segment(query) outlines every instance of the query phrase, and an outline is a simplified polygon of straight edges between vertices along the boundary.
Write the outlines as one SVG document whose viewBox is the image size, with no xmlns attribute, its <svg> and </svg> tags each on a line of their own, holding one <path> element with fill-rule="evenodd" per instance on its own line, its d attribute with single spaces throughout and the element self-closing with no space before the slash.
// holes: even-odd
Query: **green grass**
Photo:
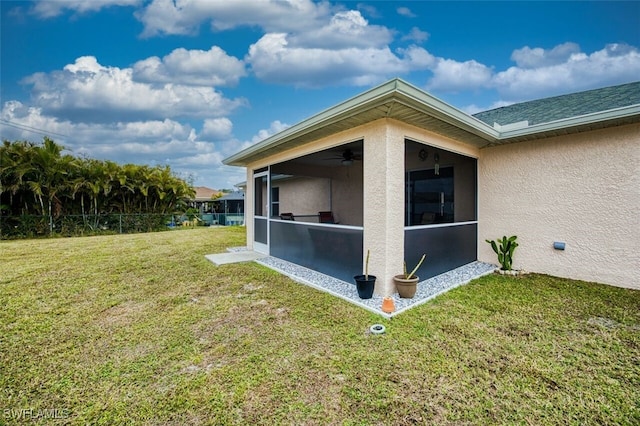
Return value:
<svg viewBox="0 0 640 426">
<path fill-rule="evenodd" d="M 43 423 L 82 424 L 360 424 L 640 424 L 640 291 L 532 274 L 522 277 L 486 276 L 388 321 L 344 301 L 299 284 L 254 263 L 214 266 L 203 255 L 223 251 L 228 247 L 244 245 L 244 228 L 196 228 L 162 233 L 0 242 L 0 425 L 36 420 Z M 370 335 L 367 329 L 376 322 L 387 326 L 385 335 Z M 45 410 L 57 410 L 58 421 Z"/>
</svg>

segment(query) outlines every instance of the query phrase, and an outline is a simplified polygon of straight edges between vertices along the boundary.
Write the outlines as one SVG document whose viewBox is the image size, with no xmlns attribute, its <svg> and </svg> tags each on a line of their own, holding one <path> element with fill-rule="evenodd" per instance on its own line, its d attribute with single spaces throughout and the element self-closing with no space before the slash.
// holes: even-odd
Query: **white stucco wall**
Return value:
<svg viewBox="0 0 640 426">
<path fill-rule="evenodd" d="M 498 259 L 484 239 L 495 239 L 504 235 L 517 235 L 519 244 L 514 256 L 514 268 L 560 276 L 640 289 L 640 124 L 625 126 L 529 142 L 525 142 L 482 149 L 479 162 L 479 259 L 496 263 Z M 566 242 L 566 249 L 562 251 L 552 249 L 554 241 Z"/>
<path fill-rule="evenodd" d="M 397 140 L 388 120 L 379 120 L 364 141 L 364 208 L 363 212 L 364 224 L 364 252 L 371 250 L 371 262 L 376 263 L 376 293 L 383 295 L 392 295 L 395 291 L 393 276 L 402 272 L 402 265 L 404 249 L 404 141 Z"/>
<path fill-rule="evenodd" d="M 361 161 L 356 161 L 351 166 L 336 168 L 331 178 L 332 195 L 331 193 L 332 207 L 335 216 L 335 220 L 344 225 L 363 226 L 363 198 L 362 193 L 363 189 L 363 166 Z"/>
<path fill-rule="evenodd" d="M 330 196 L 331 184 L 329 178 L 299 178 L 273 182 L 271 186 L 280 188 L 279 192 L 280 200 L 280 213 L 291 212 L 295 215 L 317 215 L 319 211 L 323 211 L 330 210 Z M 314 221 L 309 218 L 305 218 L 301 220 Z"/>
</svg>

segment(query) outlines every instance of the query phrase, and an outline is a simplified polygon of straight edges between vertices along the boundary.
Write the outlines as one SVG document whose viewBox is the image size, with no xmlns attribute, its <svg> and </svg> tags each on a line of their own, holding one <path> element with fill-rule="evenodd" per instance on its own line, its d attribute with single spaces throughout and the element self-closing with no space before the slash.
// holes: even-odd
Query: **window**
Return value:
<svg viewBox="0 0 640 426">
<path fill-rule="evenodd" d="M 412 171 L 407 173 L 406 180 L 407 187 L 405 197 L 406 203 L 405 210 L 407 214 L 405 220 L 405 226 L 425 225 L 429 224 L 450 223 L 454 222 L 454 167 L 441 167 L 436 175 L 434 169 Z"/>
<path fill-rule="evenodd" d="M 272 187 L 271 192 L 271 215 L 272 217 L 281 215 L 280 214 L 279 195 L 279 187 Z"/>
<path fill-rule="evenodd" d="M 265 212 L 267 199 L 266 195 L 267 185 L 267 177 L 264 175 L 254 177 L 254 212 L 255 216 L 263 216 L 267 213 Z"/>
</svg>

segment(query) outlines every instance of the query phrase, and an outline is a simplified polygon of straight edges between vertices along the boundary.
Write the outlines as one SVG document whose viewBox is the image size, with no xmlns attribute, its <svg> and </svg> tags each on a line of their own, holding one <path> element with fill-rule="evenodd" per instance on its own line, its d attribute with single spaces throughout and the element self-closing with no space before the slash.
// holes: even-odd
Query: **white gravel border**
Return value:
<svg viewBox="0 0 640 426">
<path fill-rule="evenodd" d="M 418 306 L 434 298 L 439 295 L 459 286 L 466 284 L 472 280 L 494 272 L 496 265 L 476 261 L 423 281 L 419 283 L 414 298 L 410 299 L 400 298 L 397 293 L 393 297 L 396 310 L 389 315 L 381 310 L 382 296 L 376 294 L 370 299 L 360 299 L 357 293 L 355 283 L 349 283 L 318 272 L 272 256 L 257 259 L 256 262 L 289 277 L 295 281 L 328 293 L 387 318 L 391 318 L 413 307 Z M 240 251 L 247 248 L 232 248 L 228 251 Z"/>
</svg>

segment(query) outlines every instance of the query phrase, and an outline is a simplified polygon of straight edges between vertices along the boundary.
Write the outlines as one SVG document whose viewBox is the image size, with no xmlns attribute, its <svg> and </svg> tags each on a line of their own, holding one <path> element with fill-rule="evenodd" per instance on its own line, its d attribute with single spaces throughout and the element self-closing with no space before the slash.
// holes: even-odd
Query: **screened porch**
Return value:
<svg viewBox="0 0 640 426">
<path fill-rule="evenodd" d="M 254 244 L 257 249 L 276 257 L 349 282 L 362 271 L 364 248 L 363 192 L 367 183 L 363 180 L 364 141 L 359 140 L 273 165 L 254 171 Z M 477 170 L 476 159 L 440 149 L 422 143 L 405 140 L 404 182 L 398 182 L 396 190 L 404 192 L 404 235 L 397 236 L 404 239 L 404 258 L 409 266 L 416 264 L 423 253 L 427 253 L 427 259 L 417 274 L 424 280 L 477 260 L 477 241 L 476 189 Z"/>
</svg>

